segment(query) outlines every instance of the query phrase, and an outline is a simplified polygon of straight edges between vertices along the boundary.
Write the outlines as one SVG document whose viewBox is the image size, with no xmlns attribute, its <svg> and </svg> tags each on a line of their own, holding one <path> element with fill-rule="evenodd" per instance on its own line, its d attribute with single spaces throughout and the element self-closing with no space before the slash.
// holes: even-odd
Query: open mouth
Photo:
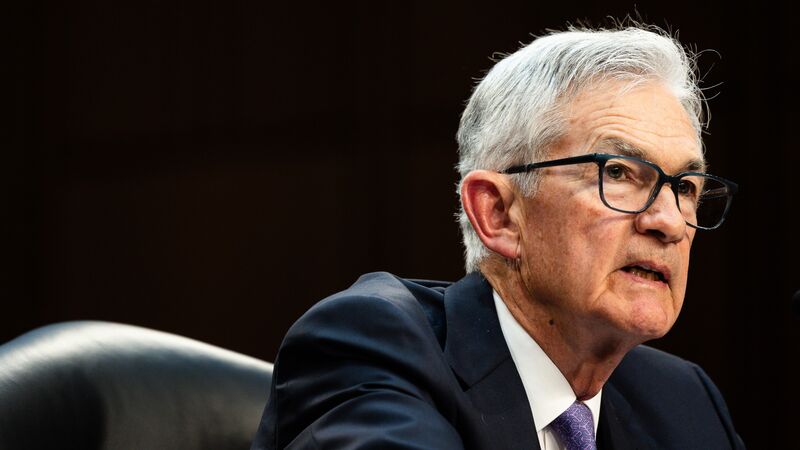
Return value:
<svg viewBox="0 0 800 450">
<path fill-rule="evenodd" d="M 634 275 L 651 281 L 655 281 L 666 282 L 666 278 L 663 273 L 658 271 L 637 265 L 632 265 L 621 268 L 624 271 L 630 273 Z"/>
</svg>

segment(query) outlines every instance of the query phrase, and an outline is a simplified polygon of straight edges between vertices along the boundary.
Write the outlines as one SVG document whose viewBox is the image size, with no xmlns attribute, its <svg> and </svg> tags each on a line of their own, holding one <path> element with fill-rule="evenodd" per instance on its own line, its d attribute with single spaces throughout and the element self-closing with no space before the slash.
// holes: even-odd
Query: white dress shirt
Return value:
<svg viewBox="0 0 800 450">
<path fill-rule="evenodd" d="M 576 396 L 567 380 L 539 345 L 518 323 L 496 291 L 492 291 L 500 325 L 508 347 L 525 389 L 533 417 L 541 450 L 564 450 L 563 446 L 550 426 L 551 422 L 576 401 Z M 584 402 L 592 412 L 595 434 L 598 426 L 602 389 L 596 396 Z"/>
</svg>

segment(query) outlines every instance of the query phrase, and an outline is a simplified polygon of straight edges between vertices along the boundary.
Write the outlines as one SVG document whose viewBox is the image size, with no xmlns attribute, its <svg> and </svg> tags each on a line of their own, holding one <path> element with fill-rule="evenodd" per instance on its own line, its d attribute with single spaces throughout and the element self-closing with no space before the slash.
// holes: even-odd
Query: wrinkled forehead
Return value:
<svg viewBox="0 0 800 450">
<path fill-rule="evenodd" d="M 704 109 L 702 103 L 693 102 L 697 99 L 685 92 L 681 94 L 680 89 L 674 87 L 657 77 L 633 73 L 622 73 L 612 74 L 599 74 L 579 84 L 575 83 L 569 85 L 559 97 L 558 104 L 567 106 L 581 96 L 588 95 L 595 95 L 599 93 L 611 93 L 618 97 L 623 96 L 642 87 L 653 86 L 660 86 L 667 93 L 671 94 L 672 98 L 681 106 L 689 122 L 693 127 L 697 141 L 702 149 L 702 134 L 704 126 Z"/>
<path fill-rule="evenodd" d="M 595 147 L 598 152 L 624 155 L 625 156 L 630 156 L 656 163 L 656 155 L 652 155 L 650 152 L 622 139 L 612 137 L 600 140 Z M 677 168 L 675 172 L 706 172 L 707 165 L 704 158 L 701 153 L 698 157 L 690 157 Z"/>
<path fill-rule="evenodd" d="M 675 94 L 665 84 L 656 81 L 631 85 L 625 81 L 612 80 L 578 91 L 569 101 L 564 103 L 560 111 L 563 119 L 563 146 L 559 149 L 562 156 L 597 152 L 621 154 L 641 158 L 655 163 L 670 171 L 704 171 L 706 166 L 704 159 L 697 118 L 690 113 Z"/>
</svg>

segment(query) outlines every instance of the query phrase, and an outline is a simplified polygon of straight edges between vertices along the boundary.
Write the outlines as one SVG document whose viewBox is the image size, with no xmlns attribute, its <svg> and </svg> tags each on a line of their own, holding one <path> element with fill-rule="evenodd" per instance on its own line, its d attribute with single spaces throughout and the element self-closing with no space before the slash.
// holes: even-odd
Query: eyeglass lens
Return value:
<svg viewBox="0 0 800 450">
<path fill-rule="evenodd" d="M 605 203 L 611 208 L 627 212 L 637 212 L 645 208 L 658 184 L 659 174 L 656 168 L 642 161 L 631 159 L 611 158 L 602 167 L 601 194 Z M 726 185 L 716 179 L 701 175 L 688 175 L 681 178 L 676 189 L 679 209 L 687 223 L 707 228 L 715 227 L 722 221 L 728 204 L 730 194 Z"/>
</svg>

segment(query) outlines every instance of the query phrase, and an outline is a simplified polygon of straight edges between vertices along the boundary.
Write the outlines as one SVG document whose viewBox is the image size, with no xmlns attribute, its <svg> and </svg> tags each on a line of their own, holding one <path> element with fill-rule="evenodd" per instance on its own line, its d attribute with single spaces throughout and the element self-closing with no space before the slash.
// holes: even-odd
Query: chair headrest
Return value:
<svg viewBox="0 0 800 450">
<path fill-rule="evenodd" d="M 80 321 L 55 324 L 36 329 L 0 346 L 0 448 L 22 449 L 35 448 L 126 449 L 141 448 L 222 449 L 247 448 L 255 432 L 269 392 L 272 373 L 272 364 L 180 336 L 134 326 L 105 322 Z"/>
</svg>

